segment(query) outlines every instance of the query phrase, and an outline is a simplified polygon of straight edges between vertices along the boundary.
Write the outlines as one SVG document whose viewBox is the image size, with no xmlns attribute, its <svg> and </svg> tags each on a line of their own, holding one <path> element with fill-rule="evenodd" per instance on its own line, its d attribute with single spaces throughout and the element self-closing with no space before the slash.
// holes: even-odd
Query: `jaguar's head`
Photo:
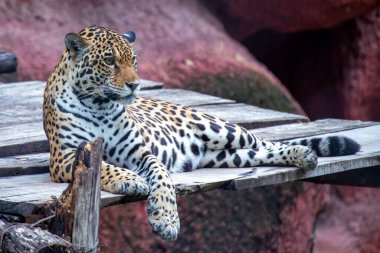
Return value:
<svg viewBox="0 0 380 253">
<path fill-rule="evenodd" d="M 66 34 L 65 43 L 67 50 L 67 61 L 70 66 L 68 75 L 69 81 L 73 86 L 73 90 L 77 93 L 79 98 L 87 98 L 91 97 L 101 101 L 107 101 L 111 100 L 116 102 L 129 104 L 134 102 L 139 86 L 140 81 L 137 74 L 137 64 L 136 55 L 133 49 L 133 44 L 136 37 L 132 31 L 121 35 L 107 28 L 96 26 L 90 26 L 77 34 L 73 33 Z"/>
</svg>

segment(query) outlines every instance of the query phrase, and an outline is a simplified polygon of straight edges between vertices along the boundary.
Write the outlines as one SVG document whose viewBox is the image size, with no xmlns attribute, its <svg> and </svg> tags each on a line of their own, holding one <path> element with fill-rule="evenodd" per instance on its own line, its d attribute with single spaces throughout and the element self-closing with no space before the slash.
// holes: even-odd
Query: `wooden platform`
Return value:
<svg viewBox="0 0 380 253">
<path fill-rule="evenodd" d="M 349 174 L 353 171 L 366 170 L 366 175 L 371 170 L 377 172 L 380 164 L 380 122 L 365 122 L 329 119 L 311 122 L 303 116 L 274 111 L 238 103 L 234 101 L 180 89 L 162 89 L 162 84 L 144 80 L 142 87 L 141 96 L 161 99 L 190 106 L 197 109 L 241 125 L 247 128 L 255 134 L 269 140 L 285 140 L 312 136 L 334 134 L 344 135 L 355 139 L 362 145 L 362 149 L 357 155 L 341 157 L 320 158 L 318 167 L 314 170 L 305 172 L 293 167 L 263 167 L 232 169 L 200 169 L 193 172 L 172 174 L 179 195 L 183 195 L 203 191 L 218 189 L 236 190 L 305 179 L 311 180 L 343 173 Z M 51 199 L 51 196 L 59 196 L 68 185 L 50 182 L 48 171 L 48 145 L 42 127 L 42 98 L 44 82 L 28 82 L 0 85 L 0 98 L 2 102 L 0 117 L 0 212 L 7 212 L 25 214 L 30 214 L 34 212 L 36 207 Z M 102 207 L 136 200 L 119 195 L 102 192 Z M 343 183 L 336 179 L 336 183 Z"/>
</svg>

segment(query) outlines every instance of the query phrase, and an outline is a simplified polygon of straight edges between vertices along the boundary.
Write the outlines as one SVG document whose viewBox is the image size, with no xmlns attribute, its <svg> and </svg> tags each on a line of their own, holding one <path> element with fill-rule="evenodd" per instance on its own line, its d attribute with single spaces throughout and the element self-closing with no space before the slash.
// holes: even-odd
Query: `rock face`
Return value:
<svg viewBox="0 0 380 253">
<path fill-rule="evenodd" d="M 233 2 L 221 0 L 214 0 L 209 6 L 221 19 L 229 33 L 237 37 L 248 47 L 255 57 L 266 65 L 282 81 L 301 104 L 312 119 L 332 117 L 367 120 L 380 120 L 380 111 L 377 100 L 380 94 L 380 39 L 380 9 L 378 1 L 295 1 L 291 3 L 284 1 L 246 1 Z M 315 253 L 366 252 L 378 252 L 380 247 L 378 228 L 379 220 L 375 210 L 379 210 L 379 189 L 331 186 L 332 200 L 317 226 Z"/>
<path fill-rule="evenodd" d="M 376 189 L 336 186 L 332 188 L 331 203 L 335 203 L 329 206 L 322 215 L 318 225 L 316 236 L 315 253 L 341 253 L 345 252 L 356 253 L 375 253 L 379 252 L 380 246 L 380 233 L 378 226 L 380 223 L 380 217 L 377 210 L 380 210 L 379 191 L 380 190 Z"/>
<path fill-rule="evenodd" d="M 300 0 L 287 1 L 269 0 L 265 1 L 255 0 L 241 0 L 237 1 L 219 0 L 211 0 L 206 3 L 220 18 L 225 26 L 228 32 L 238 39 L 243 40 L 255 33 L 261 30 L 269 29 L 285 33 L 308 30 L 332 28 L 346 21 L 357 17 L 367 12 L 375 7 L 379 2 L 375 0 L 310 0 L 306 1 Z"/>
<path fill-rule="evenodd" d="M 379 41 L 380 31 L 379 6 L 362 17 L 351 20 L 333 29 L 282 34 L 271 31 L 264 31 L 253 35 L 244 42 L 256 57 L 270 68 L 289 89 L 296 98 L 303 106 L 308 115 L 313 119 L 331 117 L 367 120 L 380 120 L 380 111 L 377 100 L 380 93 L 380 45 Z"/>
<path fill-rule="evenodd" d="M 342 117 L 351 119 L 380 120 L 380 110 L 377 104 L 377 98 L 380 93 L 379 49 L 380 23 L 379 15 L 380 9 L 378 1 L 372 0 L 323 1 L 317 0 L 306 1 L 298 0 L 290 2 L 286 1 L 258 1 L 243 0 L 237 1 L 214 0 L 208 1 L 208 5 L 220 18 L 229 33 L 244 43 L 257 58 L 267 66 L 282 81 L 301 104 L 311 118 L 336 117 Z"/>
<path fill-rule="evenodd" d="M 195 1 L 184 1 L 172 0 L 142 2 L 138 1 L 120 2 L 115 0 L 107 1 L 77 1 L 71 0 L 61 4 L 44 1 L 32 2 L 18 0 L 14 1 L 1 1 L 0 6 L 0 11 L 7 14 L 0 16 L 2 27 L 0 35 L 0 43 L 12 48 L 19 59 L 19 65 L 18 80 L 35 79 L 45 80 L 57 61 L 64 47 L 63 40 L 64 35 L 69 32 L 79 32 L 83 27 L 93 24 L 107 26 L 121 32 L 131 29 L 137 33 L 137 43 L 136 47 L 139 54 L 139 68 L 140 76 L 149 79 L 162 81 L 170 87 L 181 87 L 206 91 L 218 95 L 222 94 L 229 98 L 233 97 L 241 101 L 266 106 L 271 108 L 303 113 L 301 108 L 273 75 L 262 65 L 253 58 L 247 50 L 227 35 L 219 21 L 203 6 Z M 247 92 L 242 92 L 244 87 L 260 90 L 274 98 L 266 101 L 256 93 L 246 96 Z M 238 85 L 245 85 L 241 89 Z"/>
<path fill-rule="evenodd" d="M 127 252 L 247 252 L 300 253 L 311 252 L 313 245 L 313 231 L 317 216 L 325 207 L 328 202 L 328 186 L 317 186 L 307 183 L 293 183 L 280 186 L 273 186 L 234 192 L 222 191 L 216 191 L 179 198 L 179 212 L 181 220 L 181 229 L 179 237 L 175 242 L 165 242 L 152 234 L 146 220 L 145 203 L 128 204 L 122 208 L 118 207 L 107 208 L 102 211 L 100 233 L 105 252 L 120 252 L 120 248 Z"/>
</svg>

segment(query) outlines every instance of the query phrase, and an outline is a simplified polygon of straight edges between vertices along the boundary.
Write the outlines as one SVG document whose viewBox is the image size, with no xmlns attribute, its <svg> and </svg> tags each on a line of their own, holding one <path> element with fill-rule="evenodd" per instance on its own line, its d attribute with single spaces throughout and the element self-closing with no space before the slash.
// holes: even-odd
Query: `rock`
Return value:
<svg viewBox="0 0 380 253">
<path fill-rule="evenodd" d="M 343 87 L 339 87 L 337 83 L 335 85 L 342 90 L 342 101 L 344 106 L 342 109 L 343 113 L 343 117 L 352 119 L 371 120 L 380 120 L 380 109 L 378 105 L 378 100 L 380 92 L 380 19 L 380 6 L 375 9 L 363 17 L 354 20 L 346 34 L 352 38 L 351 42 L 347 46 L 347 41 L 342 41 L 340 47 L 343 52 L 342 54 L 343 70 L 342 80 Z"/>
<path fill-rule="evenodd" d="M 227 30 L 233 37 L 242 40 L 259 31 L 268 29 L 280 32 L 291 32 L 331 28 L 341 24 L 346 21 L 364 14 L 378 5 L 378 1 L 374 0 L 331 0 L 327 1 L 319 0 L 310 0 L 306 1 L 300 0 L 287 1 L 269 0 L 265 1 L 255 0 L 242 0 L 238 1 L 218 0 L 207 1 L 208 6 L 219 16 Z"/>
<path fill-rule="evenodd" d="M 284 34 L 268 31 L 255 34 L 246 41 L 246 45 L 257 58 L 268 66 L 290 90 L 295 97 L 303 106 L 310 117 L 314 119 L 330 117 L 366 120 L 380 120 L 380 108 L 378 104 L 378 97 L 380 93 L 380 18 L 380 6 L 362 17 L 349 21 L 338 27 L 329 30 L 309 31 L 296 33 Z"/>
<path fill-rule="evenodd" d="M 332 186 L 331 204 L 327 207 L 326 211 L 322 214 L 317 226 L 315 249 L 314 253 L 341 253 L 345 252 L 356 253 L 375 253 L 379 252 L 380 244 L 380 233 L 378 226 L 380 223 L 380 217 L 377 210 L 380 210 L 379 189 L 375 189 L 354 187 Z"/>
<path fill-rule="evenodd" d="M 133 29 L 137 35 L 136 47 L 139 55 L 139 72 L 141 77 L 165 82 L 168 87 L 181 87 L 202 90 L 218 95 L 222 94 L 219 90 L 218 83 L 223 83 L 226 97 L 233 97 L 240 101 L 251 103 L 276 109 L 302 113 L 302 109 L 273 74 L 253 58 L 248 51 L 237 42 L 231 39 L 224 31 L 221 24 L 207 9 L 197 2 L 193 1 L 184 2 L 167 0 L 163 1 L 139 2 L 127 3 L 115 1 L 69 1 L 64 4 L 40 2 L 26 2 L 21 0 L 0 2 L 0 11 L 7 14 L 0 16 L 0 21 L 3 26 L 0 41 L 14 50 L 19 56 L 19 67 L 18 80 L 28 80 L 32 79 L 45 80 L 57 61 L 64 47 L 63 40 L 65 34 L 69 32 L 77 32 L 90 24 L 97 24 L 111 27 L 121 33 Z M 247 97 L 247 92 L 241 92 L 246 86 L 251 90 L 259 90 L 274 99 L 265 99 L 256 92 Z M 25 11 L 29 15 L 22 15 Z"/>
<path fill-rule="evenodd" d="M 0 49 L 0 74 L 7 73 L 11 73 L 16 71 L 17 67 L 17 60 L 16 56 L 11 53 L 2 51 Z"/>
<path fill-rule="evenodd" d="M 181 229 L 178 240 L 171 242 L 166 242 L 151 233 L 151 229 L 147 223 L 144 203 L 129 204 L 123 207 L 113 207 L 103 210 L 101 215 L 100 238 L 107 252 L 120 252 L 121 248 L 127 252 L 133 251 L 138 252 L 271 252 L 284 253 L 288 252 L 297 253 L 311 252 L 313 245 L 313 230 L 317 215 L 324 209 L 329 200 L 328 198 L 329 186 L 316 185 L 309 183 L 290 183 L 279 186 L 269 186 L 260 188 L 238 191 L 216 191 L 179 198 L 179 212 L 181 220 Z M 131 216 L 128 212 L 133 212 L 136 216 Z"/>
</svg>

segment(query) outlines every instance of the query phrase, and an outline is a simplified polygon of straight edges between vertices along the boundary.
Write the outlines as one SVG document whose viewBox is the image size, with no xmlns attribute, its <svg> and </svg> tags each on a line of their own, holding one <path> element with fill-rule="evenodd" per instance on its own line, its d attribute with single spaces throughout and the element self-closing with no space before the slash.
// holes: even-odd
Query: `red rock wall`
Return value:
<svg viewBox="0 0 380 253">
<path fill-rule="evenodd" d="M 279 33 L 271 31 L 264 31 L 253 35 L 244 42 L 254 55 L 271 69 L 289 89 L 295 97 L 303 106 L 308 115 L 313 119 L 331 117 L 367 120 L 380 120 L 380 110 L 377 100 L 380 93 L 380 64 L 379 60 L 380 50 L 380 29 L 379 18 L 380 8 L 376 8 L 363 17 L 348 21 L 338 27 L 328 30 L 308 31 L 293 33 Z"/>
<path fill-rule="evenodd" d="M 367 120 L 380 120 L 380 108 L 377 101 L 380 94 L 380 39 L 380 7 L 377 1 L 275 1 L 254 1 L 243 0 L 236 2 L 220 0 L 213 0 L 209 6 L 221 19 L 229 33 L 240 39 L 260 61 L 264 63 L 287 87 L 304 108 L 311 119 L 332 117 Z M 380 202 L 378 189 L 331 186 L 332 200 L 323 214 L 321 220 L 317 225 L 315 253 L 366 252 L 380 252 L 378 220 L 377 210 Z"/>
<path fill-rule="evenodd" d="M 331 202 L 332 204 L 328 206 L 326 210 L 322 215 L 316 231 L 316 236 L 315 253 L 341 253 L 345 252 L 356 253 L 376 253 L 380 251 L 380 231 L 379 227 L 380 221 L 380 217 L 378 213 L 380 209 L 379 190 L 376 189 L 353 187 L 336 186 L 332 187 Z"/>
<path fill-rule="evenodd" d="M 202 5 L 195 1 L 164 0 L 160 1 L 118 1 L 114 0 L 80 1 L 69 0 L 61 3 L 49 1 L 40 1 L 8 0 L 0 2 L 0 12 L 6 15 L 0 15 L 0 22 L 2 26 L 0 33 L 0 43 L 12 49 L 19 60 L 18 80 L 28 80 L 32 79 L 45 80 L 56 63 L 64 47 L 63 40 L 65 34 L 69 32 L 79 32 L 83 27 L 95 24 L 111 27 L 120 32 L 124 32 L 129 29 L 134 30 L 137 34 L 137 43 L 136 47 L 139 57 L 139 72 L 141 77 L 165 82 L 169 87 L 182 87 L 200 90 L 219 95 L 223 93 L 225 97 L 234 97 L 242 101 L 278 109 L 302 113 L 302 109 L 273 74 L 253 58 L 247 50 L 225 33 L 222 24 Z M 251 88 L 257 87 L 277 98 L 264 103 L 260 96 L 253 93 L 249 96 L 238 87 L 242 82 Z M 232 84 L 235 88 L 235 93 L 229 89 Z"/>
<path fill-rule="evenodd" d="M 178 198 L 181 227 L 179 238 L 173 242 L 166 242 L 151 233 L 150 228 L 146 221 L 145 203 L 128 204 L 122 207 L 112 207 L 102 210 L 101 217 L 100 237 L 104 252 L 128 252 L 234 252 L 287 253 L 300 253 L 311 252 L 313 245 L 313 236 L 316 217 L 325 207 L 328 202 L 328 186 L 316 185 L 307 183 L 292 183 L 279 186 L 272 186 L 240 191 L 217 191 Z"/>
<path fill-rule="evenodd" d="M 285 33 L 310 30 L 333 28 L 341 24 L 345 21 L 355 18 L 364 14 L 373 9 L 379 2 L 375 0 L 295 0 L 291 1 L 281 0 L 268 0 L 264 1 L 258 0 L 239 0 L 235 1 L 223 0 L 210 0 L 204 3 L 221 19 L 227 31 L 239 40 L 243 40 L 255 33 L 264 29 L 269 29 Z"/>
</svg>

